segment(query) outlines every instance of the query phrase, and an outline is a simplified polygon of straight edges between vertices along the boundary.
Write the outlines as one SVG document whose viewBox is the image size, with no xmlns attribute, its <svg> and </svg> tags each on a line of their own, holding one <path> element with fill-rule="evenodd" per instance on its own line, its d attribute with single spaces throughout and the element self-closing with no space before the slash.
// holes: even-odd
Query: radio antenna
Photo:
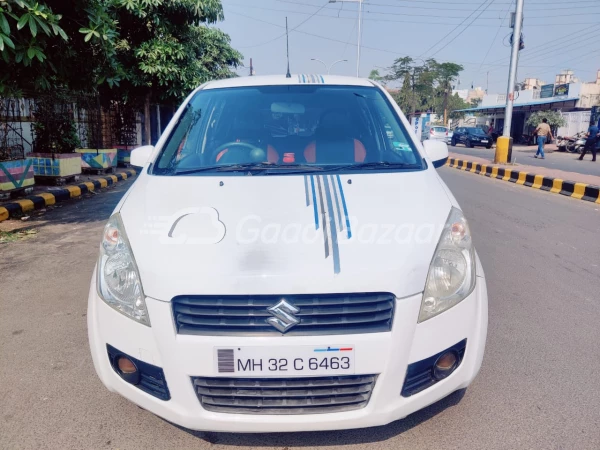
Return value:
<svg viewBox="0 0 600 450">
<path fill-rule="evenodd" d="M 287 58 L 287 69 L 286 78 L 291 78 L 290 70 L 289 57 L 289 41 L 288 24 L 287 15 L 286 18 L 286 38 Z"/>
</svg>

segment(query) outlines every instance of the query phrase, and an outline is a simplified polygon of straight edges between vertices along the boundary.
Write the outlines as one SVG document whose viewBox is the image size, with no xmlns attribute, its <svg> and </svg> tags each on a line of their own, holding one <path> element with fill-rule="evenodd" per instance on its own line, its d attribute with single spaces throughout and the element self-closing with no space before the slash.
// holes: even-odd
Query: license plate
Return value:
<svg viewBox="0 0 600 450">
<path fill-rule="evenodd" d="M 354 346 L 296 346 L 292 347 L 215 347 L 214 358 L 215 372 L 220 375 L 231 374 L 242 376 L 276 376 L 321 375 L 342 375 L 355 373 Z"/>
<path fill-rule="evenodd" d="M 483 140 L 480 142 L 484 143 L 488 143 L 488 140 Z"/>
</svg>

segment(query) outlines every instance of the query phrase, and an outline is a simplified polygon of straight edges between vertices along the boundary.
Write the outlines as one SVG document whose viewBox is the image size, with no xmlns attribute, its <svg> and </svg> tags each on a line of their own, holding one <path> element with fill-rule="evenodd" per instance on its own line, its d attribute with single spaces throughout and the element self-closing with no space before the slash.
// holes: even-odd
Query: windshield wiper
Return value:
<svg viewBox="0 0 600 450">
<path fill-rule="evenodd" d="M 319 171 L 323 168 L 319 166 L 292 163 L 290 164 L 279 164 L 271 162 L 263 162 L 261 163 L 247 163 L 222 166 L 218 171 L 242 171 L 249 170 L 247 171 L 260 170 L 279 170 L 287 172 L 290 171 Z"/>
<path fill-rule="evenodd" d="M 366 170 L 389 169 L 418 169 L 422 167 L 418 164 L 410 163 L 390 162 L 368 162 L 366 163 L 353 164 L 341 165 L 337 165 L 328 167 L 324 167 L 324 171 L 349 170 Z"/>
<path fill-rule="evenodd" d="M 177 171 L 173 172 L 174 175 L 182 175 L 210 171 L 220 172 L 253 171 L 280 170 L 289 173 L 293 173 L 305 171 L 320 171 L 324 169 L 320 166 L 300 164 L 285 164 L 281 165 L 271 162 L 260 162 L 258 163 L 246 163 L 223 165 L 215 165 Z"/>
</svg>

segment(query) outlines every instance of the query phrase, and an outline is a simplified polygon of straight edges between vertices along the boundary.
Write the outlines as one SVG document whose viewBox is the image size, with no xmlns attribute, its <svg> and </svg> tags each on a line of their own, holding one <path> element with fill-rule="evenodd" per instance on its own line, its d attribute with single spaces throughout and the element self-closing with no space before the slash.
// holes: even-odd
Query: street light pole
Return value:
<svg viewBox="0 0 600 450">
<path fill-rule="evenodd" d="M 505 163 L 509 161 L 512 153 L 512 145 L 511 128 L 514 100 L 514 92 L 520 47 L 523 17 L 523 12 L 524 0 L 517 0 L 515 16 L 514 32 L 513 32 L 511 56 L 507 91 L 505 113 L 505 117 L 503 131 L 503 136 L 498 138 L 495 156 L 495 162 Z"/>
<path fill-rule="evenodd" d="M 363 0 L 358 0 L 359 4 L 358 27 L 358 32 L 357 55 L 357 72 L 356 76 L 359 77 L 360 75 L 360 52 L 361 48 L 362 28 L 362 12 Z"/>
<path fill-rule="evenodd" d="M 359 77 L 360 75 L 360 58 L 361 50 L 362 28 L 362 20 L 363 0 L 329 0 L 329 3 L 343 2 L 354 3 L 359 3 L 358 18 L 358 26 L 357 49 L 357 65 L 356 76 Z"/>
<path fill-rule="evenodd" d="M 315 58 L 311 58 L 312 61 L 316 61 L 321 63 L 325 66 L 327 74 L 329 75 L 332 68 L 335 64 L 342 62 L 347 62 L 347 60 L 346 59 L 342 59 L 334 61 L 331 65 L 327 66 L 327 64 L 323 61 L 319 59 Z"/>
<path fill-rule="evenodd" d="M 326 72 L 328 70 L 327 66 L 325 62 L 319 59 L 315 58 L 311 58 L 311 61 L 316 61 L 322 63 L 325 67 Z"/>
</svg>

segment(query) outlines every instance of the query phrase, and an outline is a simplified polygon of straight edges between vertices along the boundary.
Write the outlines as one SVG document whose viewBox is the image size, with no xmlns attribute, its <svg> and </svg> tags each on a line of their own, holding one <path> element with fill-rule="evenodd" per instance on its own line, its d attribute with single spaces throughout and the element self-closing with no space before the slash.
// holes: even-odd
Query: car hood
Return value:
<svg viewBox="0 0 600 450">
<path fill-rule="evenodd" d="M 153 176 L 142 173 L 119 210 L 140 273 L 145 295 L 167 302 L 176 295 L 209 294 L 285 294 L 357 292 L 392 292 L 399 298 L 423 291 L 430 262 L 452 204 L 434 170 L 413 172 L 374 173 L 342 175 L 226 176 Z"/>
</svg>

